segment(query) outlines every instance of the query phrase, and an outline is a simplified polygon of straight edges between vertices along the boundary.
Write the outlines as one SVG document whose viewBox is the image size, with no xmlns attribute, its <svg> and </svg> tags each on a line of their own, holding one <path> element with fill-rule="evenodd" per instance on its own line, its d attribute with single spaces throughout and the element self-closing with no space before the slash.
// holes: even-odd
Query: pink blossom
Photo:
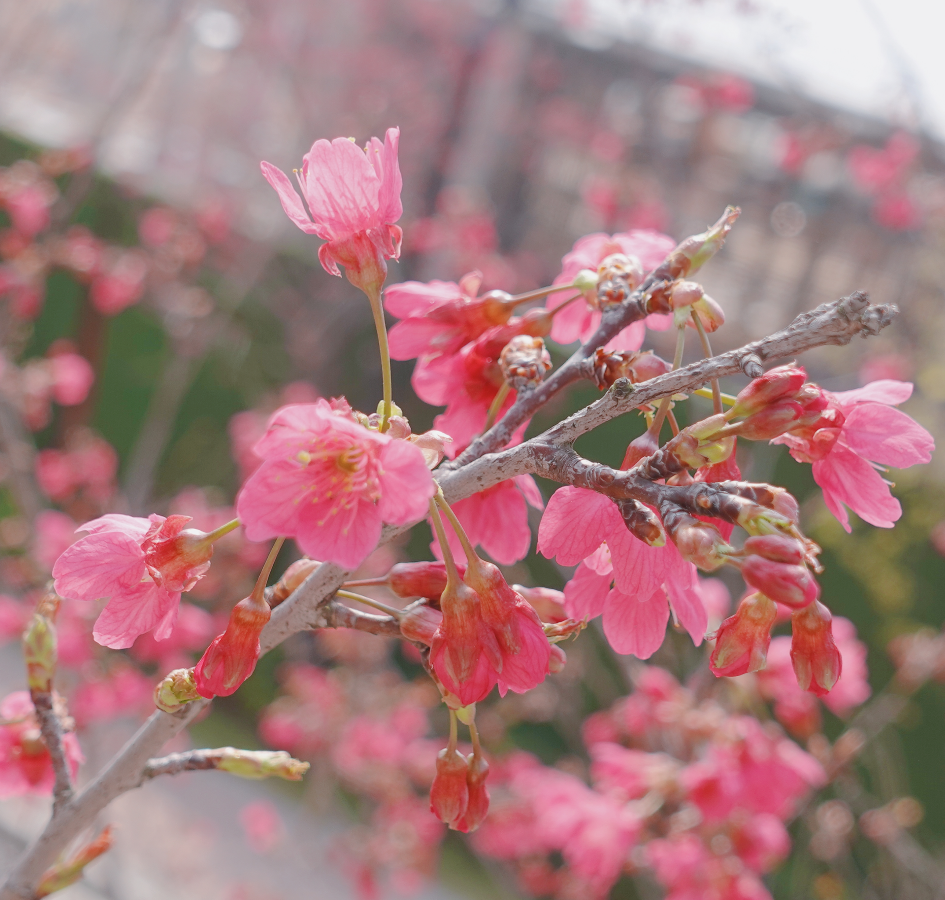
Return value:
<svg viewBox="0 0 945 900">
<path fill-rule="evenodd" d="M 346 267 L 348 280 L 371 293 L 378 293 L 386 275 L 386 259 L 399 258 L 403 230 L 395 224 L 402 214 L 401 194 L 402 182 L 398 159 L 399 128 L 389 128 L 383 144 L 373 136 L 363 152 L 353 142 L 344 138 L 316 141 L 304 159 L 299 181 L 308 212 L 287 176 L 268 162 L 261 162 L 262 173 L 276 191 L 287 215 L 304 232 L 316 235 L 327 242 L 319 249 L 319 259 L 328 273 L 340 276 L 339 264 Z"/>
<path fill-rule="evenodd" d="M 28 691 L 18 691 L 8 695 L 0 704 L 0 718 L 12 724 L 0 725 L 0 798 L 34 794 L 51 794 L 55 777 L 49 753 L 42 739 L 32 702 Z M 74 779 L 84 758 L 75 735 L 70 732 L 63 735 L 63 747 L 68 765 Z"/>
<path fill-rule="evenodd" d="M 81 682 L 70 700 L 69 708 L 80 728 L 84 728 L 96 721 L 108 721 L 116 718 L 130 716 L 143 717 L 153 711 L 154 681 L 127 663 L 118 663 L 104 676 L 90 678 Z"/>
<path fill-rule="evenodd" d="M 94 369 L 84 357 L 72 352 L 61 352 L 51 356 L 49 362 L 51 373 L 53 397 L 58 404 L 66 406 L 82 404 L 88 395 L 95 378 Z"/>
<path fill-rule="evenodd" d="M 259 541 L 278 536 L 294 537 L 303 551 L 312 558 L 330 561 L 352 571 L 365 560 L 379 540 L 382 522 L 403 526 L 423 518 L 436 488 L 421 451 L 413 444 L 372 431 L 334 410 L 325 400 L 316 403 L 283 407 L 273 415 L 266 433 L 253 449 L 265 460 L 246 482 L 237 498 L 237 511 L 249 539 Z"/>
<path fill-rule="evenodd" d="M 605 635 L 615 650 L 645 658 L 651 656 L 662 643 L 671 606 L 675 616 L 697 645 L 703 640 L 708 620 L 695 567 L 684 561 L 670 540 L 660 547 L 649 546 L 629 532 L 615 504 L 607 497 L 586 489 L 563 487 L 553 494 L 543 515 L 538 536 L 538 549 L 543 555 L 556 558 L 561 565 L 581 564 L 565 588 L 565 605 L 568 615 L 574 618 L 592 618 L 602 614 Z"/>
<path fill-rule="evenodd" d="M 56 561 L 65 550 L 76 541 L 76 523 L 70 516 L 55 510 L 44 510 L 37 515 L 34 523 L 33 556 L 47 571 L 51 570 Z"/>
<path fill-rule="evenodd" d="M 532 535 L 528 520 L 528 506 L 543 510 L 544 503 L 536 483 L 531 475 L 522 475 L 499 483 L 451 505 L 473 545 L 481 547 L 496 562 L 503 565 L 511 565 L 525 558 L 530 550 Z M 451 528 L 446 534 L 453 554 L 459 559 L 463 559 L 462 546 Z M 439 543 L 435 539 L 430 547 L 437 557 L 443 558 Z"/>
<path fill-rule="evenodd" d="M 286 829 L 278 810 L 272 802 L 267 800 L 258 800 L 244 806 L 239 812 L 239 820 L 248 844 L 256 851 L 260 853 L 266 853 L 274 849 L 286 836 Z"/>
<path fill-rule="evenodd" d="M 845 506 L 872 525 L 890 528 L 901 515 L 901 505 L 891 494 L 887 483 L 876 470 L 884 465 L 902 468 L 930 461 L 934 440 L 929 433 L 908 416 L 893 407 L 911 397 L 912 383 L 887 380 L 881 380 L 851 391 L 827 394 L 829 406 L 818 422 L 799 432 L 785 434 L 773 440 L 774 444 L 786 444 L 794 458 L 801 462 L 811 462 L 814 479 L 822 489 L 826 505 L 847 531 L 851 530 Z"/>
<path fill-rule="evenodd" d="M 143 634 L 131 649 L 131 655 L 137 660 L 143 663 L 156 663 L 159 670 L 166 672 L 176 668 L 187 667 L 192 664 L 192 654 L 203 650 L 214 635 L 215 629 L 214 617 L 207 611 L 190 603 L 181 603 L 177 620 L 170 635 L 163 641 L 157 641 L 152 633 Z"/>
<path fill-rule="evenodd" d="M 553 284 L 570 284 L 581 269 L 596 270 L 603 259 L 615 252 L 637 257 L 642 263 L 644 271 L 648 272 L 657 267 L 677 244 L 672 238 L 654 231 L 636 230 L 611 236 L 603 233 L 596 233 L 580 238 L 562 260 L 562 271 L 554 280 Z M 550 337 L 558 343 L 567 344 L 577 340 L 585 341 L 593 334 L 600 322 L 601 313 L 577 301 L 555 316 Z M 638 322 L 623 331 L 619 349 L 636 350 L 642 345 L 645 327 L 643 322 Z M 567 290 L 549 296 L 546 306 L 550 311 L 565 302 L 569 296 Z M 652 316 L 647 319 L 649 326 L 661 329 L 669 326 L 666 316 Z"/>
<path fill-rule="evenodd" d="M 284 693 L 264 711 L 259 733 L 269 745 L 306 757 L 329 746 L 334 742 L 347 712 L 343 691 L 338 679 L 333 673 L 307 664 L 297 664 L 290 666 L 283 682 Z M 342 760 L 349 759 L 347 751 L 342 754 Z"/>
<path fill-rule="evenodd" d="M 93 305 L 102 315 L 109 316 L 116 315 L 139 300 L 143 294 L 149 266 L 147 257 L 141 251 L 129 250 L 116 255 L 108 261 L 103 271 L 94 278 L 91 284 L 89 295 Z"/>
<path fill-rule="evenodd" d="M 84 524 L 78 530 L 90 533 L 67 548 L 53 566 L 56 593 L 67 599 L 94 601 L 101 598 L 109 600 L 98 618 L 93 633 L 99 644 L 116 649 L 129 648 L 139 635 L 153 630 L 157 641 L 170 636 L 177 617 L 181 592 L 189 589 L 207 570 L 212 550 L 203 533 L 183 529 L 190 517 L 153 515 L 148 519 L 110 514 Z"/>
<path fill-rule="evenodd" d="M 31 616 L 31 610 L 26 603 L 8 595 L 0 594 L 0 642 L 4 643 L 13 639 L 20 640 L 25 627 Z"/>
</svg>

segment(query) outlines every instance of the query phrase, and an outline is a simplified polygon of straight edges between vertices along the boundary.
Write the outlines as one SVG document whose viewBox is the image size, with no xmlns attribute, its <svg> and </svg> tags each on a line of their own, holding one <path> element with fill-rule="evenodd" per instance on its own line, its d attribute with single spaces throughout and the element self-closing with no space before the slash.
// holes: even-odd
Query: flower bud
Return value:
<svg viewBox="0 0 945 900">
<path fill-rule="evenodd" d="M 171 671 L 156 687 L 153 696 L 155 706 L 162 711 L 169 713 L 176 713 L 185 704 L 200 698 L 194 679 L 194 668 L 186 669 L 182 668 Z"/>
<path fill-rule="evenodd" d="M 799 521 L 799 506 L 797 500 L 785 489 L 778 488 L 775 492 L 772 507 L 774 511 L 782 515 L 792 523 L 797 524 Z"/>
<path fill-rule="evenodd" d="M 433 637 L 443 618 L 442 613 L 425 605 L 418 605 L 404 612 L 401 616 L 399 622 L 401 633 L 406 639 L 430 645 L 432 644 Z"/>
<path fill-rule="evenodd" d="M 669 302 L 671 307 L 675 310 L 686 308 L 690 306 L 702 298 L 704 294 L 703 288 L 700 284 L 690 281 L 682 280 L 674 283 L 669 292 Z"/>
<path fill-rule="evenodd" d="M 816 601 L 792 615 L 792 636 L 791 659 L 798 683 L 801 688 L 821 696 L 829 692 L 840 678 L 842 667 L 842 659 L 832 634 L 831 613 L 822 603 Z"/>
<path fill-rule="evenodd" d="M 28 687 L 30 691 L 51 692 L 57 662 L 57 638 L 55 625 L 51 619 L 37 612 L 33 615 L 22 637 L 22 648 L 27 670 Z"/>
<path fill-rule="evenodd" d="M 552 367 L 551 358 L 541 338 L 527 335 L 518 335 L 510 340 L 500 354 L 499 363 L 505 382 L 516 391 L 537 386 Z"/>
<path fill-rule="evenodd" d="M 691 516 L 680 516 L 680 521 L 672 531 L 671 536 L 681 556 L 701 569 L 708 572 L 714 571 L 723 565 L 732 549 L 723 539 L 716 528 Z"/>
<path fill-rule="evenodd" d="M 741 564 L 742 576 L 749 585 L 777 602 L 794 609 L 800 609 L 816 601 L 820 594 L 819 584 L 806 566 L 777 562 L 753 555 L 743 560 Z"/>
<path fill-rule="evenodd" d="M 446 451 L 446 444 L 452 443 L 453 439 L 445 432 L 431 430 L 419 435 L 412 435 L 407 439 L 420 449 L 428 468 L 432 470 L 442 461 Z"/>
<path fill-rule="evenodd" d="M 550 622 L 554 623 L 563 621 L 567 619 L 564 607 L 564 596 L 563 592 L 553 589 L 542 587 L 527 587 L 519 584 L 515 584 L 511 587 L 526 600 L 535 610 L 542 621 L 546 623 Z"/>
<path fill-rule="evenodd" d="M 388 574 L 389 587 L 397 596 L 403 598 L 424 597 L 438 601 L 447 584 L 446 568 L 444 562 L 434 561 L 397 563 L 390 570 Z M 460 567 L 460 575 L 464 574 L 464 569 Z"/>
<path fill-rule="evenodd" d="M 277 777 L 291 781 L 300 781 L 311 764 L 295 759 L 285 751 L 248 751 L 227 747 L 219 749 L 221 756 L 215 768 L 248 779 L 260 779 L 270 777 Z"/>
<path fill-rule="evenodd" d="M 590 269 L 581 269 L 574 278 L 574 287 L 582 294 L 585 299 L 593 305 L 596 304 L 597 289 L 599 280 L 598 273 Z"/>
<path fill-rule="evenodd" d="M 283 602 L 290 596 L 321 563 L 318 561 L 307 558 L 303 558 L 291 563 L 272 590 L 270 598 L 270 606 L 274 607 Z"/>
<path fill-rule="evenodd" d="M 658 515 L 651 509 L 645 505 L 634 500 L 618 500 L 616 504 L 629 531 L 646 544 L 652 547 L 660 547 L 666 544 L 666 535 Z"/>
<path fill-rule="evenodd" d="M 486 784 L 490 766 L 480 754 L 473 754 L 469 761 L 466 779 L 467 783 L 468 799 L 465 812 L 453 827 L 460 832 L 467 833 L 474 832 L 485 819 L 489 808 L 490 797 Z"/>
<path fill-rule="evenodd" d="M 758 535 L 779 534 L 796 522 L 796 519 L 791 519 L 774 509 L 770 509 L 764 506 L 747 501 L 743 503 L 738 513 L 737 524 L 744 529 L 751 535 Z M 783 502 L 779 505 L 785 506 Z"/>
<path fill-rule="evenodd" d="M 707 418 L 691 425 L 686 430 L 687 432 L 700 440 L 707 440 L 713 437 L 728 426 L 728 422 L 725 415 L 720 413 Z"/>
<path fill-rule="evenodd" d="M 188 516 L 172 515 L 163 520 L 156 516 L 152 517 L 152 524 L 141 545 L 148 570 L 155 582 L 170 591 L 189 591 L 208 570 L 213 552 L 214 535 L 195 529 L 184 529 L 184 525 L 192 519 Z"/>
<path fill-rule="evenodd" d="M 44 874 L 32 895 L 37 900 L 64 889 L 76 883 L 82 876 L 86 866 L 111 848 L 113 842 L 111 826 L 106 826 L 98 836 L 65 861 L 56 864 Z"/>
<path fill-rule="evenodd" d="M 771 631 L 777 616 L 777 605 L 761 593 L 752 593 L 742 599 L 735 614 L 722 623 L 716 635 L 716 644 L 710 658 L 710 668 L 716 676 L 737 676 L 764 668 L 771 637 Z"/>
<path fill-rule="evenodd" d="M 705 330 L 710 333 L 717 331 L 725 323 L 725 316 L 723 308 L 706 293 L 699 300 L 692 304 L 691 308 L 699 318 Z M 695 327 L 690 318 L 688 323 L 691 327 Z"/>
<path fill-rule="evenodd" d="M 213 640 L 193 670 L 197 693 L 206 698 L 231 695 L 253 673 L 260 654 L 259 636 L 271 617 L 271 609 L 264 596 L 266 583 L 282 543 L 280 538 L 273 546 L 251 594 L 236 604 L 232 611 L 225 631 Z"/>
<path fill-rule="evenodd" d="M 805 557 L 805 551 L 801 542 L 794 538 L 781 534 L 766 534 L 768 535 L 752 536 L 745 541 L 743 549 L 746 554 L 754 554 L 772 561 L 790 564 L 803 564 Z"/>
<path fill-rule="evenodd" d="M 806 373 L 803 368 L 794 366 L 780 366 L 769 371 L 760 377 L 755 379 L 736 396 L 736 403 L 728 412 L 728 418 L 749 416 L 782 399 L 793 398 L 806 381 Z"/>
<path fill-rule="evenodd" d="M 564 650 L 555 643 L 551 649 L 551 655 L 549 663 L 549 670 L 551 674 L 557 674 L 564 670 L 567 662 L 567 658 Z"/>
<path fill-rule="evenodd" d="M 436 772 L 430 792 L 431 811 L 444 823 L 451 825 L 459 821 L 466 811 L 469 801 L 469 791 L 467 781 L 468 766 L 466 758 L 455 749 L 445 748 L 439 752 L 436 762 Z"/>
<path fill-rule="evenodd" d="M 628 446 L 621 464 L 621 469 L 626 470 L 630 469 L 642 460 L 647 458 L 656 453 L 659 447 L 656 437 L 648 430 L 632 441 Z"/>
<path fill-rule="evenodd" d="M 512 295 L 504 291 L 496 289 L 487 292 L 464 305 L 470 307 L 474 306 L 479 308 L 484 319 L 491 325 L 505 324 L 511 317 L 515 307 Z"/>
<path fill-rule="evenodd" d="M 703 233 L 688 237 L 674 249 L 663 265 L 659 266 L 658 272 L 666 268 L 670 277 L 674 279 L 695 274 L 722 246 L 726 237 L 740 213 L 740 208 L 728 206 L 718 221 Z"/>
</svg>

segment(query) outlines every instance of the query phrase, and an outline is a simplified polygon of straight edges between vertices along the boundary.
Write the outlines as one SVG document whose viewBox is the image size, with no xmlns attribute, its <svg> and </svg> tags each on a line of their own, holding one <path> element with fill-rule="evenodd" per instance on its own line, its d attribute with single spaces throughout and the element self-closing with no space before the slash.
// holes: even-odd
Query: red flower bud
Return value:
<svg viewBox="0 0 945 900">
<path fill-rule="evenodd" d="M 793 398 L 806 382 L 806 373 L 803 368 L 794 366 L 781 366 L 768 371 L 762 376 L 755 379 L 737 395 L 735 404 L 729 412 L 730 417 L 749 416 L 782 399 Z"/>
<path fill-rule="evenodd" d="M 466 758 L 454 749 L 445 748 L 439 752 L 436 762 L 436 774 L 433 781 L 430 794 L 431 811 L 443 822 L 451 825 L 459 820 L 465 814 L 469 801 L 469 791 L 467 783 L 467 775 L 468 767 Z"/>
<path fill-rule="evenodd" d="M 725 323 L 725 316 L 723 308 L 706 293 L 699 300 L 692 304 L 691 308 L 698 316 L 706 331 L 710 333 L 717 331 Z M 694 328 L 695 324 L 690 320 L 687 324 Z"/>
<path fill-rule="evenodd" d="M 291 563 L 273 589 L 270 602 L 273 607 L 287 599 L 321 563 L 318 561 L 307 558 L 303 558 Z"/>
<path fill-rule="evenodd" d="M 702 298 L 704 294 L 704 289 L 699 283 L 683 280 L 675 283 L 670 291 L 669 299 L 670 305 L 674 310 L 690 306 Z"/>
<path fill-rule="evenodd" d="M 763 594 L 755 593 L 743 598 L 735 614 L 724 621 L 717 632 L 716 643 L 710 658 L 710 668 L 716 676 L 737 676 L 764 668 L 771 637 L 771 631 L 777 616 L 777 605 Z"/>
<path fill-rule="evenodd" d="M 803 564 L 805 557 L 805 549 L 799 540 L 784 535 L 771 534 L 749 537 L 745 542 L 743 550 L 747 553 L 757 555 L 772 561 L 791 564 Z"/>
<path fill-rule="evenodd" d="M 794 400 L 782 399 L 749 416 L 737 426 L 739 435 L 749 440 L 771 440 L 787 431 L 802 418 L 804 411 L 802 406 Z"/>
<path fill-rule="evenodd" d="M 442 613 L 427 606 L 420 605 L 404 613 L 400 619 L 400 629 L 402 634 L 406 639 L 423 643 L 428 645 L 432 645 L 433 637 L 443 618 Z"/>
<path fill-rule="evenodd" d="M 567 662 L 566 653 L 557 644 L 551 645 L 551 653 L 549 663 L 549 670 L 551 674 L 557 674 L 564 670 Z"/>
<path fill-rule="evenodd" d="M 621 464 L 621 470 L 628 470 L 642 460 L 654 454 L 659 448 L 657 440 L 649 431 L 647 431 L 632 441 L 628 446 Z"/>
<path fill-rule="evenodd" d="M 726 552 L 732 549 L 724 540 L 716 528 L 687 515 L 687 521 L 675 529 L 671 536 L 681 556 L 704 571 L 711 572 L 722 566 L 727 560 Z"/>
<path fill-rule="evenodd" d="M 803 565 L 776 562 L 753 554 L 742 561 L 741 566 L 742 576 L 749 585 L 772 599 L 793 609 L 800 609 L 814 602 L 820 596 L 820 588 L 810 571 Z"/>
<path fill-rule="evenodd" d="M 194 681 L 197 693 L 206 698 L 231 695 L 253 673 L 260 654 L 259 639 L 261 632 L 270 619 L 271 610 L 264 597 L 266 583 L 282 543 L 280 538 L 274 545 L 250 596 L 240 601 L 233 607 L 225 632 L 216 637 L 204 653 L 194 669 Z"/>
<path fill-rule="evenodd" d="M 798 683 L 801 688 L 821 696 L 829 692 L 840 678 L 842 667 L 842 658 L 832 636 L 831 613 L 822 603 L 815 602 L 792 615 L 792 636 L 791 659 Z"/>
<path fill-rule="evenodd" d="M 464 815 L 452 827 L 463 833 L 473 833 L 485 819 L 489 809 L 490 798 L 486 783 L 489 771 L 489 765 L 480 755 L 474 754 L 468 761 L 467 779 L 468 801 Z"/>
<path fill-rule="evenodd" d="M 438 600 L 445 589 L 447 581 L 445 564 L 441 562 L 425 562 L 399 563 L 394 565 L 388 575 L 389 587 L 399 597 L 425 597 Z M 460 568 L 460 574 L 464 574 L 464 569 Z"/>
</svg>

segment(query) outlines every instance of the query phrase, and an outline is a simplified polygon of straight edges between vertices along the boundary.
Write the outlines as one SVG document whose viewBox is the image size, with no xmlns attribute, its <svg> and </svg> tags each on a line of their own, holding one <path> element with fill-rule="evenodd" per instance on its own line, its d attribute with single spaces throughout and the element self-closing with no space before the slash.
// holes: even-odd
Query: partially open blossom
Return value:
<svg viewBox="0 0 945 900">
<path fill-rule="evenodd" d="M 319 248 L 319 259 L 327 272 L 340 276 L 339 265 L 345 266 L 348 281 L 370 294 L 378 295 L 387 273 L 386 259 L 399 258 L 403 231 L 395 224 L 402 214 L 401 192 L 402 182 L 398 159 L 399 128 L 388 128 L 384 142 L 373 136 L 363 152 L 353 141 L 343 138 L 317 140 L 303 159 L 302 169 L 298 176 L 307 211 L 287 176 L 268 162 L 260 163 L 263 175 L 276 191 L 288 217 L 304 232 L 316 235 L 327 242 Z"/>
<path fill-rule="evenodd" d="M 828 694 L 840 677 L 842 668 L 842 660 L 832 634 L 830 612 L 823 604 L 816 602 L 792 614 L 792 635 L 791 658 L 799 686 L 818 695 Z"/>
<path fill-rule="evenodd" d="M 0 725 L 0 798 L 33 794 L 51 794 L 55 777 L 50 755 L 42 738 L 32 701 L 27 691 L 18 691 L 8 695 L 0 704 L 0 717 L 9 724 Z M 75 778 L 79 765 L 84 758 L 75 735 L 68 731 L 62 738 L 64 752 L 72 777 Z"/>
<path fill-rule="evenodd" d="M 469 791 L 467 783 L 468 764 L 466 758 L 452 746 L 441 750 L 436 759 L 436 772 L 431 789 L 430 796 L 431 811 L 442 821 L 450 825 L 458 822 L 465 814 L 469 801 Z"/>
<path fill-rule="evenodd" d="M 847 531 L 851 530 L 845 506 L 869 523 L 879 527 L 891 527 L 901 515 L 901 505 L 890 493 L 889 486 L 876 469 L 880 466 L 903 468 L 930 461 L 934 443 L 932 436 L 907 415 L 893 408 L 910 397 L 913 387 L 910 383 L 882 379 L 850 392 L 826 393 L 830 405 L 814 424 L 776 438 L 773 443 L 787 445 L 793 457 L 801 462 L 811 462 L 814 479 L 822 489 L 826 506 Z"/>
<path fill-rule="evenodd" d="M 232 610 L 225 632 L 214 639 L 194 668 L 194 682 L 196 690 L 202 697 L 229 696 L 253 673 L 260 654 L 260 635 L 271 616 L 271 609 L 265 598 L 265 587 L 277 554 L 282 544 L 281 539 L 274 546 L 250 595 L 237 603 Z"/>
<path fill-rule="evenodd" d="M 736 397 L 736 403 L 729 410 L 728 417 L 747 416 L 760 411 L 773 403 L 786 398 L 793 398 L 806 382 L 806 372 L 802 367 L 789 365 L 774 368 L 766 372 L 761 376 L 752 380 Z"/>
<path fill-rule="evenodd" d="M 257 541 L 279 536 L 294 537 L 305 554 L 353 570 L 368 556 L 379 540 L 382 522 L 403 526 L 424 518 L 435 487 L 421 450 L 406 440 L 396 440 L 365 427 L 333 409 L 326 400 L 312 404 L 290 405 L 276 411 L 254 451 L 265 460 L 245 483 L 237 499 L 237 509 L 248 539 Z"/>
<path fill-rule="evenodd" d="M 773 601 L 759 593 L 753 593 L 742 599 L 735 614 L 723 622 L 716 635 L 716 645 L 710 657 L 710 667 L 715 676 L 735 676 L 759 670 L 764 667 L 771 638 L 771 630 L 777 616 L 777 607 Z"/>
<path fill-rule="evenodd" d="M 420 605 L 412 608 L 401 615 L 399 619 L 401 634 L 409 640 L 431 645 L 442 622 L 443 616 L 440 611 L 424 605 Z"/>
<path fill-rule="evenodd" d="M 114 649 L 129 648 L 139 635 L 152 630 L 157 641 L 170 635 L 177 617 L 182 591 L 190 590 L 209 567 L 215 536 L 184 527 L 191 517 L 152 515 L 149 519 L 110 514 L 81 525 L 78 530 L 90 533 L 65 549 L 53 567 L 56 593 L 67 599 L 93 601 L 103 598 L 109 600 L 95 624 L 93 634 L 99 643 Z"/>
<path fill-rule="evenodd" d="M 467 786 L 468 800 L 464 813 L 454 824 L 455 829 L 464 833 L 475 832 L 485 819 L 489 809 L 490 797 L 486 783 L 489 771 L 489 765 L 480 753 L 474 753 L 467 761 Z"/>
</svg>

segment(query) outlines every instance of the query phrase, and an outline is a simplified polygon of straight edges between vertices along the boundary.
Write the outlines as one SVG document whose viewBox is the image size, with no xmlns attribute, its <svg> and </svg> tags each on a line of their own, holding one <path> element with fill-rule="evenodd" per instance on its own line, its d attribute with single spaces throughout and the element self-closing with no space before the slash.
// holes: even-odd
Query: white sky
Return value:
<svg viewBox="0 0 945 900">
<path fill-rule="evenodd" d="M 737 12 L 737 0 L 587 0 L 584 4 L 597 35 L 615 30 L 634 43 L 645 40 L 655 48 L 691 57 L 694 61 L 719 66 L 783 88 L 791 88 L 821 101 L 883 118 L 897 125 L 921 128 L 945 140 L 945 0 L 750 0 L 758 12 L 751 14 Z M 560 11 L 575 0 L 558 0 Z"/>
</svg>

